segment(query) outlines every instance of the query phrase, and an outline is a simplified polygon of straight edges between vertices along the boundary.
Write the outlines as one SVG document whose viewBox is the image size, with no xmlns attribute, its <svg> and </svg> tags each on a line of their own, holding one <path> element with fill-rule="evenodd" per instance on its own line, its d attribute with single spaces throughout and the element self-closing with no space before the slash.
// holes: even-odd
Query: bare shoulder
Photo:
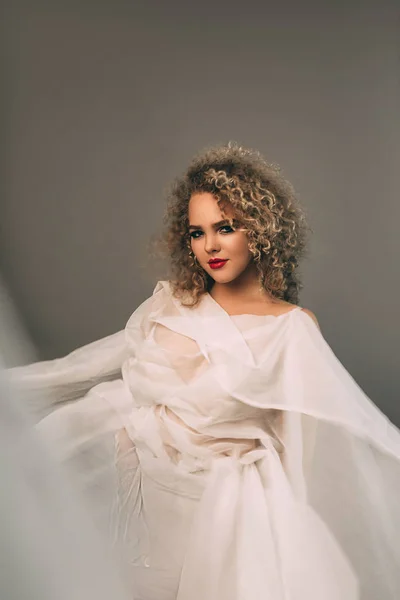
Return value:
<svg viewBox="0 0 400 600">
<path fill-rule="evenodd" d="M 309 316 L 310 316 L 313 321 L 315 322 L 319 329 L 320 329 L 319 323 L 316 316 L 311 310 L 306 308 L 302 308 L 302 312 L 304 312 Z"/>
</svg>

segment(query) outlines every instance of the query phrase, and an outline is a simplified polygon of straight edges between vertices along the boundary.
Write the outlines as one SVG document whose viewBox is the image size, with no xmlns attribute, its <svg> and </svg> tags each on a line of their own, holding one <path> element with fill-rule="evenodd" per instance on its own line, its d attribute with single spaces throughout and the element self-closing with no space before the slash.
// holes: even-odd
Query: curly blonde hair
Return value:
<svg viewBox="0 0 400 600">
<path fill-rule="evenodd" d="M 193 158 L 184 174 L 173 181 L 167 192 L 167 207 L 164 220 L 165 228 L 163 238 L 164 253 L 170 257 L 170 281 L 174 295 L 186 306 L 196 306 L 202 295 L 210 290 L 213 280 L 193 259 L 190 249 L 188 213 L 189 200 L 195 192 L 209 192 L 215 197 L 222 211 L 227 204 L 232 206 L 235 217 L 231 222 L 238 221 L 248 235 L 249 247 L 257 267 L 261 286 L 273 297 L 297 304 L 301 283 L 296 272 L 300 259 L 305 253 L 307 235 L 310 230 L 306 222 L 305 215 L 296 198 L 292 186 L 281 174 L 279 166 L 270 164 L 255 150 L 244 148 L 235 142 L 207 148 Z"/>
</svg>

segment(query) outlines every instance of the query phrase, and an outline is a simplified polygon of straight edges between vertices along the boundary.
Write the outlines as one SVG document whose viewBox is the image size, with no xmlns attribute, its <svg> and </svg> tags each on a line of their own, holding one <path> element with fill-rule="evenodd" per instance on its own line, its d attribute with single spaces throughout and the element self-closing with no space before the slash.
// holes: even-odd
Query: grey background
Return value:
<svg viewBox="0 0 400 600">
<path fill-rule="evenodd" d="M 108 2 L 13 3 L 4 9 L 2 22 L 3 70 L 1 230 L 0 253 L 2 274 L 40 358 L 52 358 L 122 328 L 135 307 L 150 294 L 159 275 L 147 255 L 147 241 L 162 223 L 164 185 L 184 169 L 192 154 L 206 145 L 232 139 L 261 150 L 271 162 L 279 162 L 299 193 L 314 232 L 309 257 L 303 264 L 304 286 L 299 305 L 314 310 L 330 346 L 362 388 L 395 422 L 400 423 L 399 390 L 399 244 L 400 92 L 399 9 L 397 1 L 363 2 L 177 2 Z"/>
</svg>

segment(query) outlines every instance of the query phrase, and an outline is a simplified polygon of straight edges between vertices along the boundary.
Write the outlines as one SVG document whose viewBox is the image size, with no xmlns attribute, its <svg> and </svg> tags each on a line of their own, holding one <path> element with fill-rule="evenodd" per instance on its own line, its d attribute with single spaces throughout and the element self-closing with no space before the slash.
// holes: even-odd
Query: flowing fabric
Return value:
<svg viewBox="0 0 400 600">
<path fill-rule="evenodd" d="M 32 405 L 43 411 L 43 397 L 49 404 L 37 426 L 58 456 L 78 477 L 97 525 L 112 542 L 135 600 L 397 600 L 400 596 L 400 433 L 368 398 L 333 353 L 314 321 L 299 306 L 279 316 L 229 315 L 207 293 L 196 308 L 184 307 L 172 294 L 168 282 L 158 282 L 153 295 L 134 312 L 124 331 L 78 350 L 64 358 L 12 370 L 13 379 L 33 396 Z"/>
<path fill-rule="evenodd" d="M 4 366 L 24 354 L 27 347 L 32 348 L 27 342 L 10 301 L 6 305 L 0 302 L 0 479 L 1 483 L 0 506 L 0 600 L 111 600 L 131 600 L 132 595 L 122 584 L 117 564 L 113 563 L 111 554 L 91 523 L 90 514 L 83 509 L 84 504 L 76 487 L 74 478 L 67 475 L 60 465 L 55 463 L 44 440 L 38 436 L 16 390 L 10 384 Z M 0 281 L 0 300 L 4 290 Z"/>
</svg>

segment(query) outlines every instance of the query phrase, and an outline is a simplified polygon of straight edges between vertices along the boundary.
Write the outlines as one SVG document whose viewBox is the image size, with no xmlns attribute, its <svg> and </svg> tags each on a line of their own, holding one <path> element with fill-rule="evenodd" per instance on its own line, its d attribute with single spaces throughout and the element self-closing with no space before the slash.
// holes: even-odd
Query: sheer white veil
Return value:
<svg viewBox="0 0 400 600">
<path fill-rule="evenodd" d="M 15 311 L 9 310 L 10 304 L 4 302 L 5 294 L 3 289 L 0 310 L 0 426 L 0 596 L 3 600 L 126 600 L 132 596 L 123 587 L 117 566 L 108 555 L 93 525 L 71 475 L 66 473 L 52 458 L 51 452 L 34 428 L 31 415 L 26 413 L 26 402 L 11 384 L 4 367 L 15 361 L 19 353 L 28 347 L 28 356 L 32 356 L 32 346 L 26 342 L 16 318 Z"/>
</svg>

